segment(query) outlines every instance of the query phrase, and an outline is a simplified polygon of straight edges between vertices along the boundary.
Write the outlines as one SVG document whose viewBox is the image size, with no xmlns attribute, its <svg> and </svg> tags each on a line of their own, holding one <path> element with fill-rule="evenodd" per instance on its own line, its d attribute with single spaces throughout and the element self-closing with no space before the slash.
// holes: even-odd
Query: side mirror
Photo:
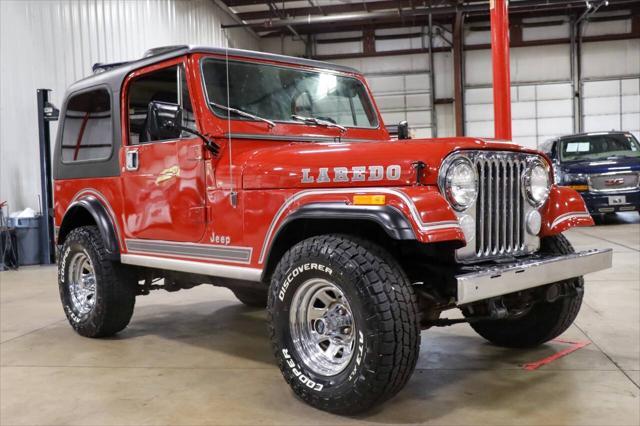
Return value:
<svg viewBox="0 0 640 426">
<path fill-rule="evenodd" d="M 156 101 L 151 101 L 148 106 L 147 122 L 145 131 L 149 134 L 151 140 L 161 140 L 176 139 L 180 137 L 182 124 L 182 109 L 178 104 Z"/>
<path fill-rule="evenodd" d="M 398 138 L 399 140 L 404 139 L 410 139 L 409 134 L 409 129 L 408 122 L 406 121 L 401 121 L 398 125 L 398 131 L 397 129 L 398 134 Z"/>
</svg>

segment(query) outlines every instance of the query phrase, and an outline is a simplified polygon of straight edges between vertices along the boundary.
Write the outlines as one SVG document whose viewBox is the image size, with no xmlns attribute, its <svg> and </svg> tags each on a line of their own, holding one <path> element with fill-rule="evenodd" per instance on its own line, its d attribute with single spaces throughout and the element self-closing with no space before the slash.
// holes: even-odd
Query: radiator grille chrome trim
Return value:
<svg viewBox="0 0 640 426">
<path fill-rule="evenodd" d="M 592 174 L 588 176 L 588 184 L 590 192 L 603 193 L 610 193 L 636 191 L 640 186 L 640 173 L 634 172 L 629 172 L 618 171 L 614 172 L 610 172 L 597 174 Z"/>
<path fill-rule="evenodd" d="M 475 238 L 467 242 L 466 246 L 456 250 L 456 260 L 466 263 L 516 256 L 535 252 L 539 247 L 539 237 L 528 234 L 525 222 L 528 214 L 535 209 L 527 200 L 522 181 L 522 175 L 532 163 L 539 161 L 546 163 L 539 155 L 507 151 L 460 151 L 449 156 L 442 165 L 441 173 L 446 173 L 447 166 L 458 157 L 463 156 L 470 160 L 475 167 L 478 180 L 478 196 L 476 202 L 464 212 L 457 212 L 458 218 L 468 214 L 476 220 Z"/>
</svg>

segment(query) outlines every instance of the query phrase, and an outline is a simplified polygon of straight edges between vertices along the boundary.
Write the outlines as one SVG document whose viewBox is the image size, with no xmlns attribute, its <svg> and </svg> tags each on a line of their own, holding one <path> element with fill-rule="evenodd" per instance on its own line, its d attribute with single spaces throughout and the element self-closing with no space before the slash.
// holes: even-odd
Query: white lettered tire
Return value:
<svg viewBox="0 0 640 426">
<path fill-rule="evenodd" d="M 136 294 L 135 288 L 136 282 L 134 276 L 127 274 L 124 265 L 108 260 L 101 235 L 96 226 L 82 226 L 71 231 L 65 240 L 61 250 L 58 265 L 58 280 L 60 296 L 64 311 L 70 324 L 76 332 L 86 337 L 104 337 L 113 335 L 127 326 L 133 313 Z"/>
<path fill-rule="evenodd" d="M 282 257 L 272 277 L 268 305 L 271 335 L 274 352 L 283 375 L 297 396 L 316 408 L 340 414 L 355 414 L 366 410 L 392 397 L 404 386 L 414 370 L 420 347 L 420 329 L 416 299 L 408 279 L 396 261 L 381 248 L 363 240 L 341 235 L 325 235 L 307 239 L 294 246 Z"/>
</svg>

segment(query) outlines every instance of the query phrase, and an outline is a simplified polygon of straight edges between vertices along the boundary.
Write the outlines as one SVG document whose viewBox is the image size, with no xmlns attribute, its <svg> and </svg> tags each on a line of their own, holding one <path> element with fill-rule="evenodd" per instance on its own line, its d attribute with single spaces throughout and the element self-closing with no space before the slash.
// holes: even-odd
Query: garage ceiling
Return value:
<svg viewBox="0 0 640 426">
<path fill-rule="evenodd" d="M 226 27 L 247 26 L 263 38 L 283 35 L 315 34 L 342 31 L 362 31 L 370 29 L 413 27 L 427 24 L 430 14 L 435 24 L 452 24 L 458 12 L 464 13 L 466 22 L 483 22 L 488 20 L 489 0 L 294 0 L 263 1 L 253 0 L 220 0 L 228 6 L 238 19 L 238 23 Z M 587 4 L 606 6 L 601 10 L 611 11 L 635 9 L 637 14 L 638 0 L 593 0 L 589 1 L 581 0 L 558 1 L 544 0 L 511 0 L 509 7 L 511 17 L 516 20 L 544 16 L 580 15 L 587 11 Z"/>
</svg>

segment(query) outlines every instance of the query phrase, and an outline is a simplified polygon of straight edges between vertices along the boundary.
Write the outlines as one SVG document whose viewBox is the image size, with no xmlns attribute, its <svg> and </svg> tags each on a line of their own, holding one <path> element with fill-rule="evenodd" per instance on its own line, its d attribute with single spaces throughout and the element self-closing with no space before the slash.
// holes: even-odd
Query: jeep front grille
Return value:
<svg viewBox="0 0 640 426">
<path fill-rule="evenodd" d="M 465 247 L 457 250 L 456 257 L 463 262 L 472 262 L 531 253 L 539 248 L 539 239 L 527 232 L 525 222 L 527 215 L 534 209 L 524 196 L 521 177 L 530 162 L 540 158 L 536 155 L 516 152 L 500 151 L 462 151 L 451 156 L 453 159 L 460 155 L 467 157 L 474 165 L 478 178 L 478 196 L 475 204 L 466 211 L 457 214 L 461 218 L 465 215 L 471 215 L 475 220 L 475 240 L 469 241 Z"/>
<path fill-rule="evenodd" d="M 491 158 L 485 155 L 477 155 L 474 161 L 479 181 L 479 188 L 476 211 L 476 257 L 492 257 L 503 254 L 518 254 L 524 249 L 524 239 L 525 233 L 524 224 L 523 205 L 526 201 L 522 196 L 521 183 L 520 177 L 525 167 L 525 161 L 509 155 Z"/>
</svg>

